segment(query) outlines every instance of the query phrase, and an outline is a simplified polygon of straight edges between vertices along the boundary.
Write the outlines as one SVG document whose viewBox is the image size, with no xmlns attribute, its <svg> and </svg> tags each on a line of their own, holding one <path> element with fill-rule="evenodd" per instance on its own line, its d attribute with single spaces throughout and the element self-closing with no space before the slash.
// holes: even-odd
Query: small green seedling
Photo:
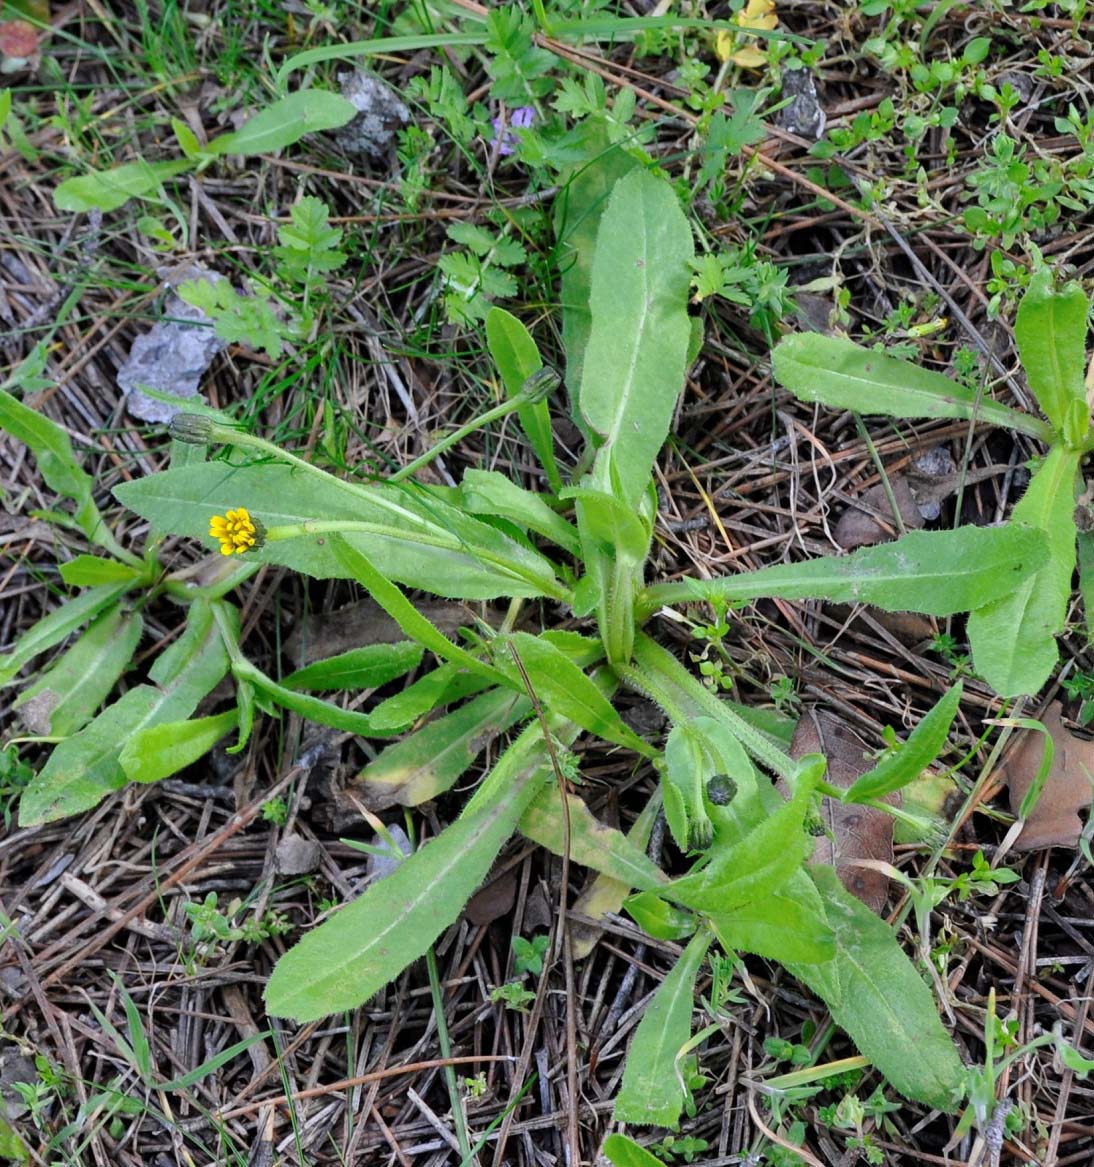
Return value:
<svg viewBox="0 0 1094 1167">
<path fill-rule="evenodd" d="M 544 959 L 550 944 L 549 935 L 541 934 L 529 941 L 521 937 L 512 937 L 512 947 L 514 954 L 514 971 L 519 977 L 528 974 L 538 976 L 542 973 Z"/>
<path fill-rule="evenodd" d="M 536 993 L 526 988 L 520 981 L 512 981 L 496 987 L 491 990 L 490 998 L 493 1003 L 503 1003 L 507 1009 L 519 1012 L 526 1012 L 528 1007 L 535 999 Z"/>
</svg>

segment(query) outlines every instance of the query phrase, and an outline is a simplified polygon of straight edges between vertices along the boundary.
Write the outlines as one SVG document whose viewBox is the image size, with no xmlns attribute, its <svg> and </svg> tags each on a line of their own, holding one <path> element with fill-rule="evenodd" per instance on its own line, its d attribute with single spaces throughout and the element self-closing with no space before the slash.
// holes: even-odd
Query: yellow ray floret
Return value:
<svg viewBox="0 0 1094 1167">
<path fill-rule="evenodd" d="M 241 554 L 255 546 L 257 541 L 257 526 L 245 508 L 241 507 L 234 510 L 228 510 L 225 515 L 215 515 L 210 519 L 209 535 L 220 542 L 221 555 Z"/>
<path fill-rule="evenodd" d="M 723 29 L 716 36 L 715 52 L 720 60 L 732 62 L 742 67 L 755 69 L 762 68 L 767 61 L 766 50 L 749 45 L 738 49 L 736 35 Z M 775 0 L 748 0 L 746 7 L 737 13 L 733 20 L 744 30 L 772 30 L 780 23 L 775 12 Z"/>
</svg>

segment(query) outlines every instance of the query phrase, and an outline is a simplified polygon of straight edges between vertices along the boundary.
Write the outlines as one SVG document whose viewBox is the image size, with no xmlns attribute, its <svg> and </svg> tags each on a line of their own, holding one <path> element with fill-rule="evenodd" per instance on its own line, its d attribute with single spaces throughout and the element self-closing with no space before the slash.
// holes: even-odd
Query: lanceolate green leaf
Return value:
<svg viewBox="0 0 1094 1167">
<path fill-rule="evenodd" d="M 463 698 L 479 693 L 493 685 L 493 678 L 488 674 L 466 671 L 458 664 L 446 662 L 419 678 L 400 692 L 382 701 L 371 710 L 369 716 L 378 729 L 403 729 L 434 709 L 443 707 Z M 444 635 L 435 626 L 431 625 L 439 637 Z"/>
<path fill-rule="evenodd" d="M 801 869 L 779 891 L 742 905 L 728 913 L 708 916 L 708 923 L 726 952 L 744 951 L 784 963 L 799 962 L 811 965 L 832 960 L 836 951 L 833 931 L 825 917 L 823 903 L 808 875 Z"/>
<path fill-rule="evenodd" d="M 1048 560 L 1048 547 L 1044 532 L 1022 522 L 1016 512 L 1016 521 L 999 528 L 964 527 L 951 531 L 913 532 L 894 542 L 860 549 L 844 557 L 825 557 L 789 565 L 781 564 L 727 578 L 701 581 L 689 580 L 649 587 L 640 597 L 644 615 L 661 606 L 713 597 L 735 602 L 770 596 L 791 599 L 823 598 L 835 602 L 871 604 L 888 611 L 911 610 L 939 616 L 973 610 L 1027 586 Z"/>
<path fill-rule="evenodd" d="M 829 962 L 821 964 L 788 964 L 790 972 L 826 1001 L 832 1016 L 895 1089 L 911 1098 L 950 1113 L 955 1109 L 963 1089 L 965 1071 L 956 1050 L 941 1023 L 930 990 L 898 944 L 890 927 L 843 888 L 833 868 L 817 867 L 813 874 L 836 939 L 836 956 Z"/>
<path fill-rule="evenodd" d="M 569 829 L 568 838 L 570 858 L 576 863 L 616 880 L 628 888 L 655 890 L 665 888 L 669 879 L 646 854 L 622 833 L 599 822 L 581 799 L 574 795 L 567 795 Z M 520 829 L 524 835 L 560 856 L 566 852 L 567 832 L 559 790 L 556 783 L 545 786 L 521 818 Z"/>
<path fill-rule="evenodd" d="M 450 598 L 489 599 L 501 596 L 565 595 L 550 564 L 542 555 L 445 502 L 410 489 L 363 485 L 316 477 L 289 466 L 271 464 L 238 466 L 222 462 L 177 468 L 118 486 L 114 492 L 121 501 L 163 530 L 197 539 L 214 549 L 207 527 L 211 516 L 242 505 L 268 528 L 304 525 L 314 521 L 370 523 L 370 532 L 346 532 L 340 537 L 383 565 L 387 578 Z M 319 578 L 345 577 L 350 573 L 333 551 L 335 535 L 326 530 L 272 543 L 247 554 L 262 561 L 278 563 Z"/>
<path fill-rule="evenodd" d="M 140 568 L 119 562 L 114 559 L 93 555 L 83 554 L 59 565 L 59 573 L 64 582 L 73 587 L 90 587 L 121 582 L 128 582 L 134 586 L 142 573 Z"/>
<path fill-rule="evenodd" d="M 580 543 L 577 530 L 568 522 L 552 510 L 540 495 L 524 489 L 499 472 L 472 469 L 465 472 L 460 489 L 461 500 L 468 510 L 478 515 L 491 516 L 508 519 L 551 540 L 574 556 L 580 555 Z"/>
<path fill-rule="evenodd" d="M 123 788 L 127 780 L 118 755 L 128 739 L 147 727 L 188 718 L 227 672 L 228 656 L 210 605 L 196 600 L 189 609 L 187 627 L 182 636 L 160 656 L 148 673 L 152 684 L 139 684 L 101 712 L 83 729 L 56 746 L 41 772 L 29 783 L 20 800 L 20 822 L 24 827 L 61 818 L 95 807 L 107 793 Z M 221 604 L 228 623 L 237 623 L 237 614 L 229 605 Z"/>
<path fill-rule="evenodd" d="M 333 551 L 343 571 L 362 584 L 374 599 L 396 622 L 405 633 L 441 659 L 514 689 L 523 688 L 499 670 L 487 664 L 448 638 L 404 596 L 400 589 L 385 576 L 361 550 L 335 535 Z"/>
<path fill-rule="evenodd" d="M 571 910 L 593 921 L 602 919 L 609 913 L 618 912 L 631 889 L 630 880 L 618 880 L 600 873 L 582 890 Z M 653 827 L 662 808 L 661 800 L 655 790 L 625 836 L 630 848 L 640 850 L 645 856 Z M 600 930 L 595 924 L 574 923 L 571 939 L 574 959 L 581 960 L 590 954 L 599 938 Z"/>
<path fill-rule="evenodd" d="M 337 128 L 349 122 L 357 113 L 356 107 L 341 95 L 322 90 L 302 90 L 277 100 L 250 119 L 237 131 L 212 139 L 205 151 L 213 155 L 235 154 L 254 155 L 274 152 L 294 143 L 309 133 Z"/>
<path fill-rule="evenodd" d="M 124 557 L 92 498 L 93 481 L 77 460 L 67 432 L 49 418 L 19 401 L 4 390 L 0 390 L 0 427 L 28 447 L 34 454 L 43 478 L 50 489 L 76 503 L 75 521 L 86 536 L 103 547 Z"/>
<path fill-rule="evenodd" d="M 108 171 L 93 172 L 63 181 L 54 192 L 54 201 L 59 210 L 70 212 L 82 212 L 92 210 L 109 211 L 121 207 L 132 198 L 155 194 L 165 181 L 192 168 L 192 162 L 184 160 L 150 162 L 140 161 L 123 165 Z"/>
<path fill-rule="evenodd" d="M 591 288 L 592 327 L 585 353 L 580 393 L 581 410 L 588 424 L 603 437 L 626 503 L 636 506 L 649 481 L 650 469 L 666 437 L 675 405 L 683 386 L 690 332 L 687 304 L 693 244 L 690 227 L 670 183 L 642 170 L 630 173 L 615 185 L 601 222 L 593 262 Z"/>
<path fill-rule="evenodd" d="M 612 1115 L 616 1121 L 662 1126 L 676 1129 L 685 1100 L 685 1092 L 676 1064 L 677 1056 L 690 1038 L 696 976 L 712 940 L 709 930 L 701 929 L 690 941 L 674 967 L 659 987 L 645 1012 L 629 1047 L 622 1085 Z"/>
<path fill-rule="evenodd" d="M 518 653 L 534 692 L 546 707 L 606 740 L 633 750 L 649 759 L 660 753 L 626 725 L 614 707 L 589 676 L 571 662 L 561 650 L 543 638 L 524 633 L 514 633 L 509 640 Z"/>
<path fill-rule="evenodd" d="M 1048 542 L 1050 558 L 1035 574 L 1023 578 L 1013 592 L 972 612 L 966 627 L 976 669 L 1002 697 L 1036 693 L 1050 676 L 1059 657 L 1055 637 L 1065 622 L 1075 564 L 1077 530 L 1074 515 L 1075 477 L 1082 454 L 1058 446 L 1053 448 L 1014 509 L 1011 526 L 1022 524 L 1042 531 Z"/>
<path fill-rule="evenodd" d="M 119 759 L 128 781 L 152 783 L 174 774 L 200 759 L 223 737 L 238 725 L 238 711 L 233 709 L 214 716 L 154 725 L 136 732 L 127 740 L 120 753 Z"/>
<path fill-rule="evenodd" d="M 980 421 L 1013 429 L 1047 441 L 1052 439 L 1051 428 L 1038 418 L 1023 414 L 943 375 L 863 347 L 847 339 L 808 333 L 783 338 L 772 352 L 772 368 L 778 381 L 802 400 L 863 413 L 908 418 L 956 418 Z"/>
<path fill-rule="evenodd" d="M 584 547 L 584 557 L 587 561 L 597 549 L 632 565 L 641 565 L 648 556 L 652 532 L 642 520 L 634 507 L 626 505 L 607 492 L 584 486 L 565 488 L 560 497 L 576 500 L 584 539 L 593 545 Z"/>
<path fill-rule="evenodd" d="M 520 321 L 502 308 L 494 307 L 488 312 L 485 323 L 488 344 L 509 398 L 517 396 L 528 378 L 542 367 L 542 360 L 534 340 Z M 554 441 L 548 401 L 523 404 L 517 412 L 520 423 L 547 476 L 549 488 L 556 493 L 562 485 L 554 450 Z"/>
<path fill-rule="evenodd" d="M 247 661 L 241 660 L 233 663 L 233 672 L 240 683 L 251 685 L 278 706 L 292 711 L 309 720 L 361 736 L 376 737 L 391 736 L 394 730 L 379 730 L 367 714 L 349 710 L 326 700 L 288 688 L 276 682 Z"/>
<path fill-rule="evenodd" d="M 871 770 L 856 780 L 842 795 L 842 802 L 857 803 L 881 797 L 900 789 L 920 777 L 923 771 L 938 757 L 945 745 L 950 728 L 958 710 L 962 689 L 960 681 L 946 693 L 912 731 L 905 743 Z"/>
<path fill-rule="evenodd" d="M 417 806 L 451 788 L 497 735 L 532 713 L 530 701 L 509 689 L 495 688 L 473 699 L 452 712 L 431 721 L 402 740 L 388 747 L 358 775 L 365 804 L 374 812 L 392 805 Z"/>
<path fill-rule="evenodd" d="M 1086 361 L 1085 353 L 1089 302 L 1079 283 L 1072 282 L 1055 292 L 1051 272 L 1044 270 L 1035 275 L 1021 301 L 1015 321 L 1015 337 L 1027 379 L 1042 409 L 1057 430 L 1063 434 L 1071 402 L 1082 402 L 1084 418 L 1088 418 L 1084 380 Z M 1088 428 L 1083 424 L 1082 432 L 1074 436 L 1081 439 Z"/>
<path fill-rule="evenodd" d="M 659 895 L 651 891 L 643 891 L 627 897 L 624 903 L 625 910 L 647 935 L 658 940 L 684 940 L 695 932 L 700 922 L 694 913 L 670 903 Z"/>
<path fill-rule="evenodd" d="M 353 690 L 377 688 L 405 674 L 418 665 L 423 654 L 423 647 L 410 640 L 396 643 L 367 645 L 307 665 L 284 677 L 283 684 L 290 689 L 330 690 L 334 689 Z"/>
<path fill-rule="evenodd" d="M 553 215 L 558 242 L 563 314 L 563 342 L 566 355 L 566 383 L 569 391 L 574 421 L 583 426 L 585 422 L 579 406 L 585 354 L 592 322 L 590 299 L 591 278 L 596 241 L 600 224 L 611 190 L 620 179 L 640 164 L 620 146 L 611 146 L 602 133 L 600 145 L 603 151 L 572 177 L 555 200 Z"/>
<path fill-rule="evenodd" d="M 307 1021 L 362 1004 L 422 954 L 453 921 L 483 879 L 526 806 L 537 795 L 542 780 L 538 771 L 514 774 L 505 786 L 492 786 L 491 798 L 471 802 L 457 821 L 407 859 L 390 876 L 369 886 L 363 894 L 302 940 L 278 962 L 266 989 L 267 1010 L 273 1015 Z"/>
<path fill-rule="evenodd" d="M 810 783 L 803 783 L 792 799 L 784 803 L 736 845 L 716 850 L 710 862 L 700 871 L 675 880 L 661 893 L 667 898 L 686 907 L 711 915 L 728 913 L 750 902 L 760 902 L 787 883 L 813 850 L 813 841 L 804 831 L 804 818 L 811 801 Z"/>
<path fill-rule="evenodd" d="M 83 727 L 109 695 L 119 677 L 129 664 L 141 636 L 142 622 L 140 615 L 118 605 L 101 614 L 85 632 L 38 681 L 22 692 L 15 703 L 15 708 L 21 709 L 23 719 L 32 732 L 54 736 L 70 735 Z"/>
<path fill-rule="evenodd" d="M 132 585 L 130 580 L 95 587 L 81 593 L 41 619 L 23 634 L 10 652 L 0 657 L 0 684 L 5 684 L 15 676 L 23 666 L 37 655 L 51 648 L 93 617 L 108 607 Z"/>
<path fill-rule="evenodd" d="M 614 1167 L 663 1167 L 663 1161 L 624 1135 L 612 1134 L 604 1142 L 602 1150 Z"/>
</svg>

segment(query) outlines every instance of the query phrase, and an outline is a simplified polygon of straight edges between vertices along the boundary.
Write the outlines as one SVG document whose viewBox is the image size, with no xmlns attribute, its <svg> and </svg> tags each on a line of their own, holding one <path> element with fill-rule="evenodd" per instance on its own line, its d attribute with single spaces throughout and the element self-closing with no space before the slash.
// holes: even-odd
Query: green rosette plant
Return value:
<svg viewBox="0 0 1094 1167">
<path fill-rule="evenodd" d="M 579 472 L 567 480 L 556 455 L 546 391 L 555 382 L 526 327 L 503 309 L 491 309 L 484 330 L 506 397 L 480 424 L 514 413 L 542 467 L 546 489 L 534 493 L 495 471 L 468 470 L 455 489 L 426 485 L 413 476 L 428 455 L 379 482 L 340 479 L 209 412 L 177 420 L 171 469 L 117 487 L 117 498 L 151 525 L 150 555 L 86 562 L 72 580 L 94 586 L 30 633 L 1 666 L 11 678 L 24 662 L 94 618 L 70 654 L 116 640 L 123 596 L 136 587 L 165 592 L 188 607 L 187 632 L 157 659 L 149 678 L 96 716 L 75 723 L 22 797 L 21 821 L 26 826 L 85 810 L 128 781 L 154 781 L 187 765 L 233 731 L 242 750 L 258 714 L 284 711 L 370 739 L 397 737 L 366 770 L 366 781 L 392 805 L 415 806 L 448 790 L 472 767 L 483 737 L 511 731 L 511 737 L 454 822 L 284 954 L 265 991 L 270 1013 L 303 1021 L 359 1006 L 423 954 L 454 921 L 514 831 L 601 875 L 601 911 L 625 906 L 651 936 L 687 941 L 677 966 L 656 993 L 634 1037 L 615 1112 L 622 1121 L 676 1126 L 690 1092 L 679 1062 L 690 1047 L 696 973 L 712 944 L 778 961 L 818 994 L 867 1059 L 903 1094 L 946 1111 L 958 1106 L 966 1077 L 928 988 L 888 927 L 845 891 L 833 869 L 811 864 L 816 803 L 822 796 L 872 804 L 913 778 L 943 747 L 958 701 L 953 690 L 900 750 L 848 791 L 827 784 L 823 757 L 790 758 L 790 721 L 719 698 L 656 639 L 656 616 L 671 605 L 819 598 L 939 615 L 1007 609 L 1050 568 L 1054 532 L 1035 514 L 996 528 L 914 533 L 884 546 L 710 580 L 646 578 L 656 515 L 652 468 L 670 427 L 695 339 L 688 306 L 694 239 L 671 185 L 617 147 L 573 179 L 557 218 L 569 404 L 588 445 Z M 314 578 L 355 580 L 401 628 L 406 640 L 343 654 L 275 680 L 247 659 L 235 608 L 225 597 L 262 564 L 276 564 Z M 629 835 L 601 825 L 571 789 L 574 742 L 585 733 L 652 765 L 660 782 Z M 458 639 L 443 632 L 413 598 L 417 592 L 466 601 L 509 601 L 501 627 L 476 626 Z M 650 698 L 670 719 L 666 741 L 648 741 L 626 725 L 612 699 L 624 690 Z M 162 571 L 153 550 L 165 532 L 205 541 L 212 556 L 199 570 Z M 662 807 L 672 838 L 691 866 L 673 879 L 645 854 L 651 824 Z M 316 693 L 381 685 L 420 668 L 415 682 L 361 712 Z M 1049 431 L 1039 422 L 947 394 L 948 409 Z M 234 681 L 236 700 L 223 712 L 195 718 L 198 706 L 226 674 Z M 803 352 L 801 341 L 777 353 L 780 377 Z M 1068 447 L 1055 461 L 1073 469 L 1078 456 Z M 220 445 L 223 458 L 206 462 L 205 448 Z M 558 626 L 586 618 L 584 633 Z"/>
</svg>

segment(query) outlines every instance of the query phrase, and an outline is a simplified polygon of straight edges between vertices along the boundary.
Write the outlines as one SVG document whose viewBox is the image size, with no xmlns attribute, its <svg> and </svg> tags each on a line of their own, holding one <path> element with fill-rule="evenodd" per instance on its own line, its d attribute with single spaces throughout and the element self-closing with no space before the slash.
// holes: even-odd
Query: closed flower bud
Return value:
<svg viewBox="0 0 1094 1167">
<path fill-rule="evenodd" d="M 207 444 L 212 440 L 213 424 L 211 419 L 203 415 L 186 413 L 179 413 L 174 416 L 169 424 L 168 430 L 171 437 L 176 440 L 191 444 Z"/>
<path fill-rule="evenodd" d="M 543 366 L 527 378 L 522 385 L 521 394 L 526 400 L 533 404 L 543 401 L 555 391 L 561 382 L 561 378 L 557 371 L 547 366 Z"/>
<path fill-rule="evenodd" d="M 710 847 L 713 841 L 713 825 L 709 818 L 704 814 L 700 820 L 693 819 L 689 824 L 688 839 L 688 851 L 705 851 Z"/>
<path fill-rule="evenodd" d="M 707 788 L 707 796 L 711 804 L 715 806 L 725 806 L 732 802 L 738 791 L 737 783 L 731 776 L 723 774 L 715 774 L 709 781 Z"/>
</svg>

